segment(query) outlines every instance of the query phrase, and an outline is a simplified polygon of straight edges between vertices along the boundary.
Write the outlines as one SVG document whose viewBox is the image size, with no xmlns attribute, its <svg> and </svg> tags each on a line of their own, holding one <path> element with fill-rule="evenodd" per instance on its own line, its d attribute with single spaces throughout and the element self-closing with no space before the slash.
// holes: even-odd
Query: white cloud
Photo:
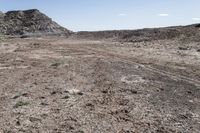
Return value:
<svg viewBox="0 0 200 133">
<path fill-rule="evenodd" d="M 127 16 L 127 14 L 123 13 L 119 13 L 118 16 Z"/>
<path fill-rule="evenodd" d="M 161 13 L 159 14 L 158 15 L 158 16 L 163 17 L 168 17 L 170 15 L 165 13 Z"/>
<path fill-rule="evenodd" d="M 200 18 L 192 18 L 192 20 L 196 21 L 200 21 Z"/>
</svg>

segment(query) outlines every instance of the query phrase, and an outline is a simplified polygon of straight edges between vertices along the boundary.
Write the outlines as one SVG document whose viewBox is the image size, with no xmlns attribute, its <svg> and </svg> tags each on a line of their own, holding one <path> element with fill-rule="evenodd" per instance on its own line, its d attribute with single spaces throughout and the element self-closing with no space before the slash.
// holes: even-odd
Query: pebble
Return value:
<svg viewBox="0 0 200 133">
<path fill-rule="evenodd" d="M 72 90 L 67 90 L 66 92 L 72 95 L 83 95 L 83 94 L 80 90 L 76 89 L 70 89 Z"/>
</svg>

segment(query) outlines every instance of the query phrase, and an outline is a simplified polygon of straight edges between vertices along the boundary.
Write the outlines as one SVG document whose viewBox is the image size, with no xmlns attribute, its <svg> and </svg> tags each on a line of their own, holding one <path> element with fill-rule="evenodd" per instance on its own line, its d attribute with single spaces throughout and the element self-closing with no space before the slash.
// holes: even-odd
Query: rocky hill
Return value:
<svg viewBox="0 0 200 133">
<path fill-rule="evenodd" d="M 71 31 L 61 26 L 55 22 L 50 18 L 36 9 L 30 9 L 32 10 L 18 11 L 10 11 L 6 13 L 4 13 L 0 12 L 0 34 L 13 35 L 33 36 L 46 35 L 65 35 L 67 36 L 71 34 Z"/>
</svg>

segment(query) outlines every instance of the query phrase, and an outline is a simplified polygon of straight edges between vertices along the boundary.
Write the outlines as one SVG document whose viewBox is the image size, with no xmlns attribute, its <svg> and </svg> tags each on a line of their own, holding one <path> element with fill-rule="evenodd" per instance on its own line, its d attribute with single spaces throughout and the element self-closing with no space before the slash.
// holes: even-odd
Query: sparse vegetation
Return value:
<svg viewBox="0 0 200 133">
<path fill-rule="evenodd" d="M 19 101 L 14 105 L 14 108 L 19 108 L 20 107 L 29 105 L 29 102 Z"/>
<path fill-rule="evenodd" d="M 0 42 L 7 40 L 6 39 L 5 35 L 1 34 L 0 35 Z"/>
<path fill-rule="evenodd" d="M 57 67 L 61 65 L 63 63 L 57 62 L 50 65 L 53 67 Z"/>
<path fill-rule="evenodd" d="M 60 66 L 64 65 L 64 61 L 59 61 L 55 62 L 50 65 L 51 67 L 58 68 Z"/>
</svg>

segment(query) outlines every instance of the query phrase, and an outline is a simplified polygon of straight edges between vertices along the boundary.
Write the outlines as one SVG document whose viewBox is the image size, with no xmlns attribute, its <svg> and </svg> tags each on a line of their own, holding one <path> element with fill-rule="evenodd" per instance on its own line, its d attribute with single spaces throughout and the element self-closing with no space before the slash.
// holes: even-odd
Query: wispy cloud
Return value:
<svg viewBox="0 0 200 133">
<path fill-rule="evenodd" d="M 118 16 L 127 16 L 127 14 L 125 13 L 119 13 Z"/>
<path fill-rule="evenodd" d="M 200 18 L 194 17 L 196 18 L 192 18 L 192 20 L 196 21 L 200 21 Z"/>
<path fill-rule="evenodd" d="M 168 17 L 170 15 L 166 13 L 161 13 L 159 14 L 158 15 L 158 16 L 163 17 Z"/>
</svg>

